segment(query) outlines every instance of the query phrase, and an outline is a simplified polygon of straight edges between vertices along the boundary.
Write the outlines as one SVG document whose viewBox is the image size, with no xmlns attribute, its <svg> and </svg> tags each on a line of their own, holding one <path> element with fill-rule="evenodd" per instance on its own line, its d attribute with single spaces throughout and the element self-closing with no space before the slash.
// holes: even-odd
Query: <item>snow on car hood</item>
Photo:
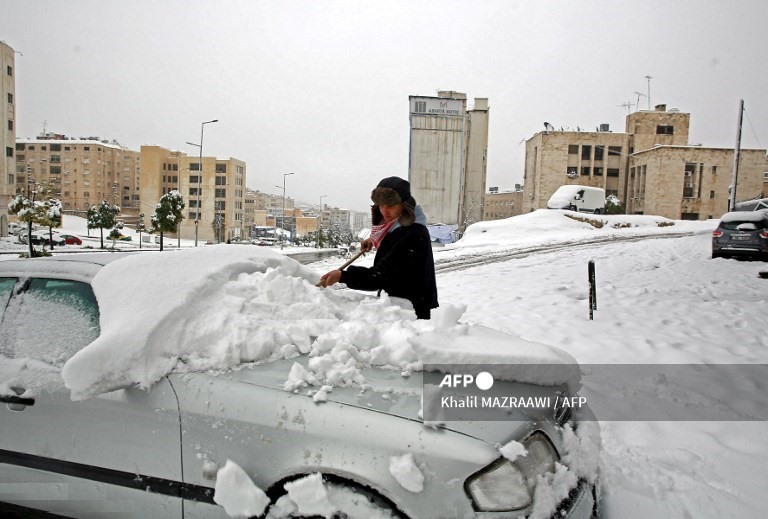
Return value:
<svg viewBox="0 0 768 519">
<path fill-rule="evenodd" d="M 365 384 L 363 369 L 372 366 L 393 366 L 405 372 L 421 371 L 425 363 L 489 363 L 508 365 L 520 363 L 540 365 L 577 364 L 571 356 L 551 346 L 535 344 L 477 326 L 457 323 L 464 309 L 446 304 L 433 313 L 432 321 L 417 321 L 409 303 L 383 296 L 378 298 L 347 290 L 316 288 L 319 275 L 289 258 L 265 248 L 221 245 L 173 252 L 137 254 L 110 263 L 100 270 L 91 283 L 100 305 L 100 337 L 73 356 L 63 367 L 62 376 L 74 399 L 83 399 L 135 383 L 146 389 L 168 373 L 229 369 L 245 363 L 290 358 L 304 354 L 309 356 L 305 373 L 291 373 L 289 379 L 314 385 L 349 386 Z M 556 386 L 571 379 L 572 369 L 537 369 L 505 372 L 506 379 Z"/>
</svg>

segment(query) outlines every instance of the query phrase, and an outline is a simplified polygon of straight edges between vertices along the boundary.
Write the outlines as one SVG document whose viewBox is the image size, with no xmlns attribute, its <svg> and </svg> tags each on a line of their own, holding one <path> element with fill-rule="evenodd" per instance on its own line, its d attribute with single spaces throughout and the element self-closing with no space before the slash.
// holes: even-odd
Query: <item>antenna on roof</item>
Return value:
<svg viewBox="0 0 768 519">
<path fill-rule="evenodd" d="M 545 131 L 549 132 L 550 131 L 555 131 L 555 130 L 554 126 L 547 122 L 544 122 Z"/>
</svg>

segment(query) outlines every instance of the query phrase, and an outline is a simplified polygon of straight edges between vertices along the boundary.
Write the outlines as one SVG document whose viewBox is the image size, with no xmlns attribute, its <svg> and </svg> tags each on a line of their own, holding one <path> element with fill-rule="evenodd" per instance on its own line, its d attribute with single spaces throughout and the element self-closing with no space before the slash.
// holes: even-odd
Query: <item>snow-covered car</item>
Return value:
<svg viewBox="0 0 768 519">
<path fill-rule="evenodd" d="M 712 257 L 759 257 L 764 260 L 768 260 L 768 210 L 758 210 L 756 211 L 735 211 L 724 214 L 721 218 L 716 229 L 712 232 Z"/>
<path fill-rule="evenodd" d="M 562 406 L 508 409 L 503 420 L 425 422 L 425 365 L 452 363 L 517 363 L 519 376 L 499 376 L 495 388 L 527 397 L 574 395 L 578 367 L 571 356 L 553 347 L 532 343 L 484 327 L 460 323 L 461 308 L 443 305 L 429 321 L 417 321 L 408 303 L 341 290 L 316 288 L 317 273 L 269 249 L 220 245 L 165 254 L 84 254 L 0 262 L 0 402 L 0 510 L 40 510 L 70 517 L 110 516 L 150 518 L 299 517 L 310 516 L 444 518 L 591 517 L 597 509 L 599 424 L 588 418 L 588 408 L 567 409 Z"/>
<path fill-rule="evenodd" d="M 55 232 L 51 233 L 45 230 L 32 231 L 31 238 L 32 245 L 43 245 L 50 246 L 52 240 L 55 246 L 65 245 L 66 243 L 65 239 Z M 27 243 L 28 237 L 27 233 L 21 233 L 20 237 L 21 243 Z"/>
</svg>

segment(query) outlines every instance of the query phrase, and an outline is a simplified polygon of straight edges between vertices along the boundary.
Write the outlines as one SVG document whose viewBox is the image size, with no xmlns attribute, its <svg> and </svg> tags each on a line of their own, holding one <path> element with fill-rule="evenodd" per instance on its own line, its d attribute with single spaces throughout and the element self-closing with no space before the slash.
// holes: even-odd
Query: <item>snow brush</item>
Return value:
<svg viewBox="0 0 768 519">
<path fill-rule="evenodd" d="M 349 259 L 336 270 L 343 270 L 359 258 L 365 254 L 365 251 L 361 250 Z M 323 282 L 319 282 L 314 286 L 325 288 L 325 286 L 321 283 Z"/>
</svg>

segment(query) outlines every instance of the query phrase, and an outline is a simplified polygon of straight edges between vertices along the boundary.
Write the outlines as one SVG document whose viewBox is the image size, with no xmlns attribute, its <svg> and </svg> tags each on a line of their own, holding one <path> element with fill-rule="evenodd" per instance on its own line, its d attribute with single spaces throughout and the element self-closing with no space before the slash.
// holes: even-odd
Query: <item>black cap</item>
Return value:
<svg viewBox="0 0 768 519">
<path fill-rule="evenodd" d="M 377 187 L 389 188 L 395 190 L 398 194 L 403 202 L 408 201 L 411 197 L 410 186 L 409 182 L 399 177 L 392 176 L 394 177 L 388 177 L 380 181 Z"/>
</svg>

